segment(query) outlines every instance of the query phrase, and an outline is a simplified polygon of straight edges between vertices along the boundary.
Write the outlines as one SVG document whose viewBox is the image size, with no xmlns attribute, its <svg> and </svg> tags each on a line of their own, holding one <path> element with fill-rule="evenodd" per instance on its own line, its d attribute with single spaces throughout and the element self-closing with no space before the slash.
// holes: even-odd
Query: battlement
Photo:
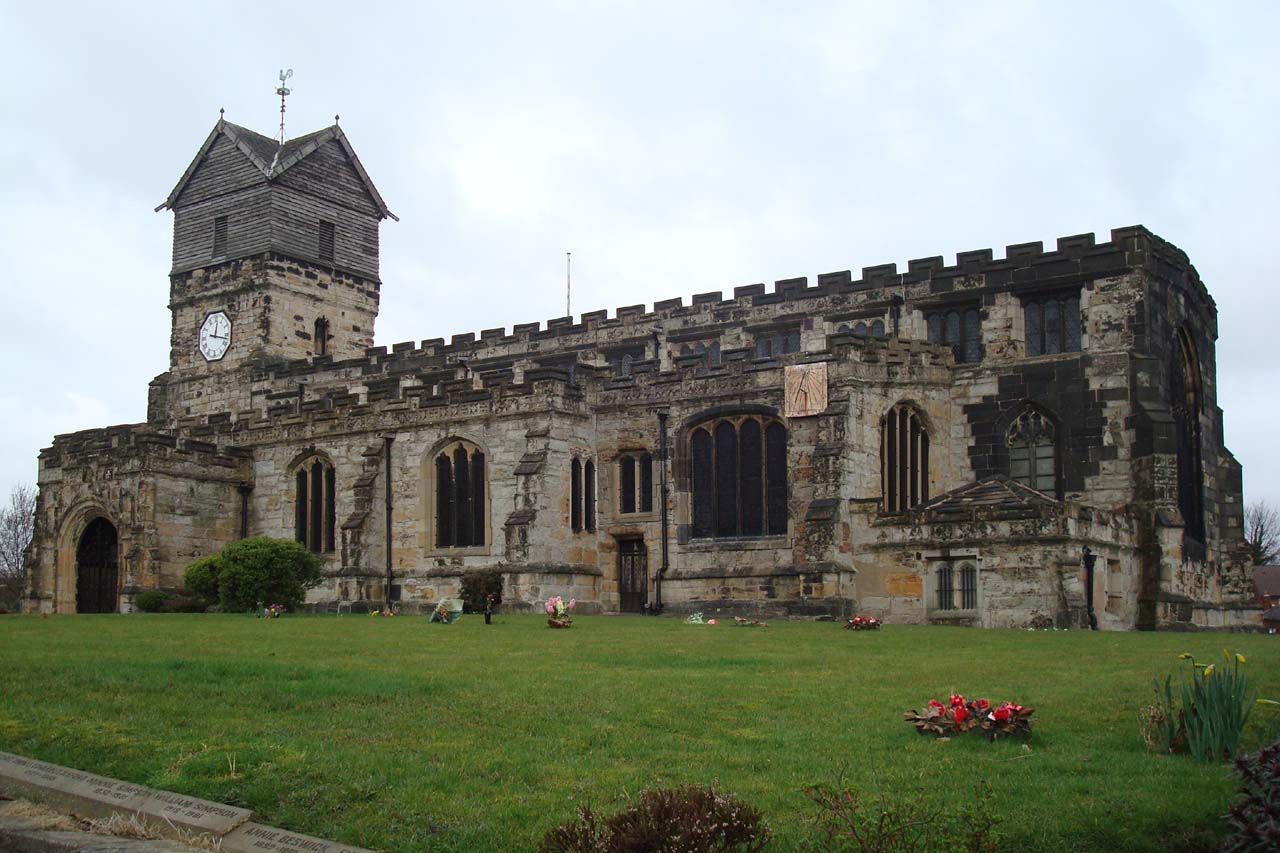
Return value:
<svg viewBox="0 0 1280 853">
<path fill-rule="evenodd" d="M 42 449 L 39 455 L 41 466 L 47 469 L 72 464 L 84 464 L 94 459 L 118 463 L 157 458 L 196 463 L 207 468 L 236 470 L 252 457 L 252 450 L 239 447 L 225 447 L 194 437 L 181 437 L 156 431 L 147 424 L 127 424 L 86 430 L 55 436 L 52 446 Z"/>
</svg>

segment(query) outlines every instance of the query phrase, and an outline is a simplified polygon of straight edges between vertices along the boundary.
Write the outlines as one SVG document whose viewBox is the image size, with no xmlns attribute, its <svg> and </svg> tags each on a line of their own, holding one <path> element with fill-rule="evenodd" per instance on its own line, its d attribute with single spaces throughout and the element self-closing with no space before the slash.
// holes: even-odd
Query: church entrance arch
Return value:
<svg viewBox="0 0 1280 853">
<path fill-rule="evenodd" d="M 76 613 L 112 613 L 118 610 L 119 573 L 119 544 L 117 530 L 106 518 L 98 517 L 89 523 L 80 537 L 76 552 Z"/>
</svg>

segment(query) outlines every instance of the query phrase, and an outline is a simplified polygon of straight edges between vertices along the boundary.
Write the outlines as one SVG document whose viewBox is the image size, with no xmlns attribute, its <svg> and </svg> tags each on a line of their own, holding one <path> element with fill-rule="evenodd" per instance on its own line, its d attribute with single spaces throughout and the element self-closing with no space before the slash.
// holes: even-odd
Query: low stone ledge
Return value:
<svg viewBox="0 0 1280 853">
<path fill-rule="evenodd" d="M 204 835 L 219 844 L 223 851 L 312 851 L 316 853 L 368 853 L 361 849 L 251 822 L 252 814 L 249 810 L 171 792 L 154 789 L 0 751 L 0 797 L 29 799 L 83 818 L 106 818 L 116 814 L 139 816 L 163 835 Z"/>
</svg>

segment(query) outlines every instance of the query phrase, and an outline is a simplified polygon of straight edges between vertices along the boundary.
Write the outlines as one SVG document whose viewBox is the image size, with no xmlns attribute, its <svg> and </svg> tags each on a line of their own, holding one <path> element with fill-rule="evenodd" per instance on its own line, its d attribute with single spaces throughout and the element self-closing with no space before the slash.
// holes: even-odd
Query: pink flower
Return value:
<svg viewBox="0 0 1280 853">
<path fill-rule="evenodd" d="M 555 611 L 554 604 L 550 601 L 548 601 L 545 606 L 546 611 L 549 615 L 553 615 Z"/>
<path fill-rule="evenodd" d="M 571 598 L 567 606 L 568 609 L 573 609 L 576 605 L 576 599 Z"/>
<path fill-rule="evenodd" d="M 711 625 L 715 625 L 719 624 L 717 620 L 713 618 L 713 619 L 708 620 L 706 624 Z"/>
</svg>

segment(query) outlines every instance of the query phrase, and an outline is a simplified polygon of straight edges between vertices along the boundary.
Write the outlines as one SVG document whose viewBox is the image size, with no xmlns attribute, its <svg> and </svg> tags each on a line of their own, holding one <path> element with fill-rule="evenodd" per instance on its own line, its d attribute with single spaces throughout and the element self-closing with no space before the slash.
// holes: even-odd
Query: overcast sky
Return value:
<svg viewBox="0 0 1280 853">
<path fill-rule="evenodd" d="M 4 295 L 0 349 L 0 489 L 36 479 L 36 454 L 59 432 L 145 420 L 147 382 L 168 367 L 171 212 L 155 213 L 224 108 L 228 119 L 273 136 L 278 125 L 277 71 L 294 68 L 286 129 L 291 137 L 327 126 L 335 114 L 399 222 L 383 224 L 380 345 L 554 318 L 564 313 L 564 252 L 574 252 L 574 314 L 754 283 L 906 260 L 1018 243 L 1092 231 L 1103 241 L 1113 227 L 1142 223 L 1187 251 L 1219 305 L 1218 385 L 1228 445 L 1244 465 L 1246 498 L 1280 504 L 1280 460 L 1265 445 L 1280 416 L 1275 355 L 1280 282 L 1276 233 L 1280 3 L 824 3 L 610 2 L 413 4 L 412 11 L 388 11 L 389 4 L 268 3 L 46 4 L 0 0 L 0 268 Z"/>
</svg>

